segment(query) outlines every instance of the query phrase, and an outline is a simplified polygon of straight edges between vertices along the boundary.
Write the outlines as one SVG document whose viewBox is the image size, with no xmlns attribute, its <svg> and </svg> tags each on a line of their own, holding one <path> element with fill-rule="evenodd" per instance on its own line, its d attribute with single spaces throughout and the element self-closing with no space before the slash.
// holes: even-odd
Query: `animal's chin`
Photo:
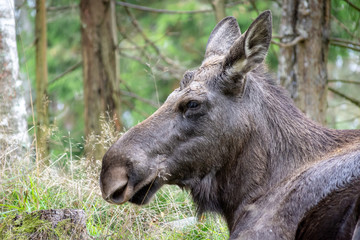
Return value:
<svg viewBox="0 0 360 240">
<path fill-rule="evenodd" d="M 148 203 L 157 191 L 161 188 L 162 184 L 160 183 L 156 180 L 155 180 L 144 186 L 135 193 L 129 200 L 129 202 L 139 205 L 143 205 Z"/>
</svg>

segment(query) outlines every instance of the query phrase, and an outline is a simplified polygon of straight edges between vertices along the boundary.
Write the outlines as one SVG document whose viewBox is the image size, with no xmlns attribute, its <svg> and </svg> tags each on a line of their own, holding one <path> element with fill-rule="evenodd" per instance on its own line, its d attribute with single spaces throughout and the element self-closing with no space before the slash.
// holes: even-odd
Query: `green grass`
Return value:
<svg viewBox="0 0 360 240">
<path fill-rule="evenodd" d="M 194 225 L 177 230 L 172 229 L 166 226 L 168 222 L 196 216 L 195 207 L 188 192 L 183 191 L 175 186 L 165 186 L 156 194 L 150 204 L 141 207 L 128 203 L 120 206 L 110 205 L 102 199 L 98 181 L 98 176 L 101 165 L 100 161 L 90 165 L 86 158 L 74 159 L 68 151 L 58 157 L 52 156 L 52 165 L 48 167 L 41 166 L 37 169 L 34 158 L 28 157 L 13 159 L 7 156 L 0 159 L 0 184 L 0 225 L 8 216 L 46 209 L 83 209 L 87 216 L 87 232 L 95 239 L 228 239 L 228 231 L 224 222 L 219 216 L 206 215 Z"/>
</svg>

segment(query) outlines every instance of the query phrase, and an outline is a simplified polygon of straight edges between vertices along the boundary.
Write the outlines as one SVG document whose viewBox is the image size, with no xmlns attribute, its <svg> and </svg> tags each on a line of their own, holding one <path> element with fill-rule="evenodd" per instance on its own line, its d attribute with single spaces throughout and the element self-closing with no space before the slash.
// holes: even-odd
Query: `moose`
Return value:
<svg viewBox="0 0 360 240">
<path fill-rule="evenodd" d="M 265 11 L 256 18 L 246 32 L 242 34 L 235 18 L 227 17 L 217 24 L 210 36 L 206 48 L 204 59 L 200 67 L 185 73 L 179 87 L 170 94 L 164 104 L 151 116 L 126 132 L 104 155 L 100 177 L 100 185 L 103 198 L 109 203 L 118 204 L 129 202 L 140 205 L 148 203 L 154 194 L 165 184 L 173 184 L 190 191 L 200 214 L 207 211 L 221 214 L 226 220 L 230 233 L 230 239 L 360 239 L 360 130 L 340 130 L 328 129 L 309 119 L 296 107 L 286 91 L 273 80 L 264 63 L 272 36 L 272 16 L 270 11 Z"/>
</svg>

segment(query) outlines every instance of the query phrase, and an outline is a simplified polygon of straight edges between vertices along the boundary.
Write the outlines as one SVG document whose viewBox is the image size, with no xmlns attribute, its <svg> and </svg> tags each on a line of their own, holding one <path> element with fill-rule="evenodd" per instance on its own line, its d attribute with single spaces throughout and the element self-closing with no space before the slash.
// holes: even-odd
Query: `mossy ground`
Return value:
<svg viewBox="0 0 360 240">
<path fill-rule="evenodd" d="M 26 212 L 49 209 L 81 209 L 85 211 L 87 218 L 86 226 L 88 234 L 95 239 L 210 239 L 228 239 L 228 231 L 225 223 L 219 216 L 207 215 L 195 224 L 179 230 L 175 230 L 165 226 L 167 222 L 196 216 L 195 207 L 188 192 L 183 191 L 175 186 L 165 186 L 156 194 L 150 204 L 140 207 L 129 203 L 119 206 L 111 205 L 102 200 L 99 184 L 100 161 L 94 161 L 90 164 L 89 160 L 85 158 L 74 158 L 71 153 L 71 139 L 69 139 L 69 145 L 59 156 L 49 155 L 51 166 L 45 166 L 43 160 L 36 161 L 33 157 L 34 153 L 30 152 L 22 159 L 14 159 L 10 161 L 8 155 L 0 159 L 0 221 L 1 239 L 14 239 L 12 234 L 23 234 L 24 236 L 34 229 L 38 231 L 48 229 L 46 223 L 37 220 L 25 221 L 21 226 L 13 228 L 9 231 L 8 222 L 16 215 L 22 215 Z M 102 140 L 108 147 L 118 136 L 111 136 L 112 128 L 105 129 L 103 135 L 111 137 Z M 51 233 L 60 238 L 67 234 L 56 230 Z"/>
</svg>

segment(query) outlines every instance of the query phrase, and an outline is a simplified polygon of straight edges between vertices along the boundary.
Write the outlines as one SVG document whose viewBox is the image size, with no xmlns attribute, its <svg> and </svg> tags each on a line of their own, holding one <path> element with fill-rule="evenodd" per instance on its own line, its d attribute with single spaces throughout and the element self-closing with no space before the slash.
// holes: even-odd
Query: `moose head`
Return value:
<svg viewBox="0 0 360 240">
<path fill-rule="evenodd" d="M 232 17 L 225 18 L 217 25 L 211 34 L 207 44 L 205 58 L 202 64 L 198 69 L 186 72 L 178 88 L 173 91 L 162 106 L 150 117 L 125 133 L 108 151 L 104 157 L 101 175 L 101 187 L 104 199 L 111 203 L 120 204 L 128 201 L 138 204 L 147 203 L 155 192 L 164 184 L 176 184 L 182 187 L 191 188 L 197 186 L 200 181 L 207 181 L 204 191 L 211 191 L 211 180 L 219 170 L 232 161 L 236 161 L 251 136 L 253 115 L 248 111 L 258 102 L 250 96 L 250 89 L 245 88 L 249 72 L 259 67 L 267 54 L 271 38 L 271 12 L 265 11 L 251 25 L 246 33 L 241 35 L 237 20 Z"/>
<path fill-rule="evenodd" d="M 327 231 L 314 231 L 311 223 L 313 219 L 332 229 L 336 232 L 346 228 L 346 236 L 351 236 L 359 215 L 354 209 L 360 209 L 360 149 L 360 131 L 342 131 L 325 128 L 310 120 L 296 107 L 283 88 L 277 85 L 266 71 L 264 61 L 271 41 L 272 27 L 271 11 L 265 11 L 256 18 L 245 33 L 241 34 L 236 18 L 228 17 L 219 22 L 210 35 L 207 45 L 204 59 L 200 67 L 186 72 L 178 88 L 173 91 L 162 106 L 150 117 L 126 132 L 108 151 L 103 158 L 100 182 L 103 198 L 110 203 L 121 204 L 128 201 L 140 205 L 149 202 L 152 196 L 165 184 L 173 184 L 189 190 L 198 207 L 199 212 L 209 211 L 218 212 L 225 217 L 231 234 L 242 239 L 294 239 L 297 233 L 302 236 L 329 236 Z M 341 192 L 352 192 L 346 195 L 347 201 L 337 202 L 338 197 Z M 332 212 L 335 218 L 325 218 L 324 212 Z"/>
</svg>

